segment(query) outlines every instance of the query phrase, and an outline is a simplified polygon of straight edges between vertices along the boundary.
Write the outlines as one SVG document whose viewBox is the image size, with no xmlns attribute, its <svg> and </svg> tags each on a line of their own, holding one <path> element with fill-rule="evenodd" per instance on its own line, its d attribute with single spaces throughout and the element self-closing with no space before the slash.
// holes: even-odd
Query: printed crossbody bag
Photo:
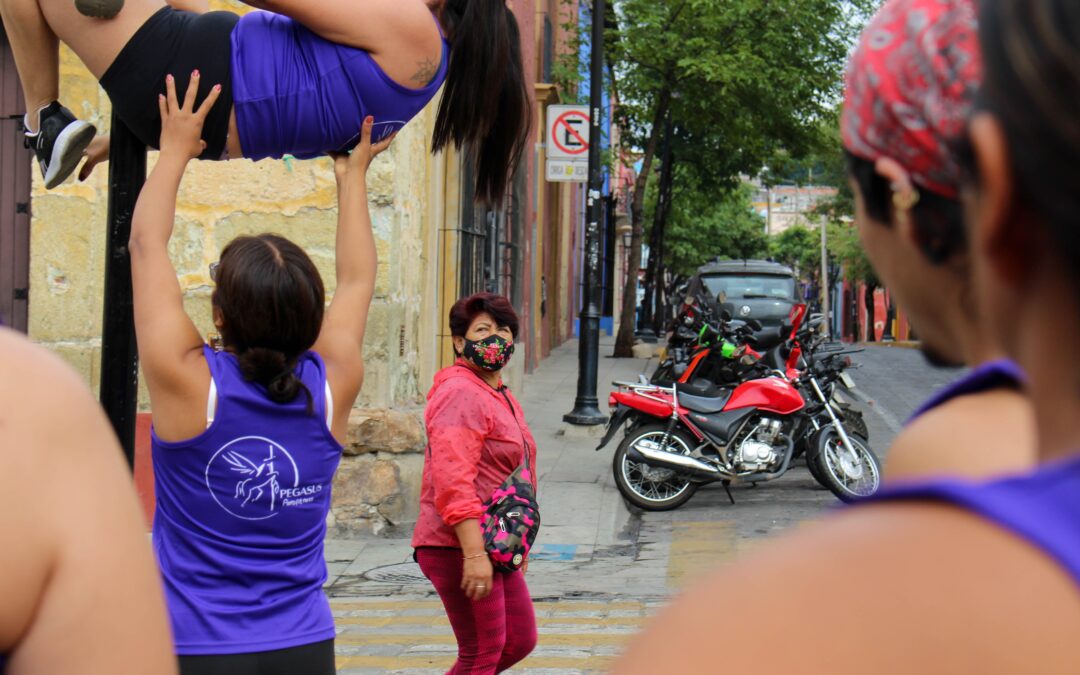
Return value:
<svg viewBox="0 0 1080 675">
<path fill-rule="evenodd" d="M 522 432 L 524 450 L 522 462 L 492 494 L 484 505 L 485 512 L 481 524 L 484 544 L 494 567 L 500 571 L 511 572 L 518 570 L 525 563 L 540 526 L 540 515 L 532 480 L 533 471 L 530 465 L 528 443 Z M 500 391 L 506 402 L 520 429 L 520 423 L 509 399 L 504 391 Z"/>
</svg>

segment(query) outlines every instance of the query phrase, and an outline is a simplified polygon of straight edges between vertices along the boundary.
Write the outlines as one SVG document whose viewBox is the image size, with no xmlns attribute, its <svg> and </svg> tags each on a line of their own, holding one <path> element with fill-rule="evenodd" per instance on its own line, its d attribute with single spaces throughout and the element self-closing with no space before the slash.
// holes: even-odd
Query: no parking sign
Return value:
<svg viewBox="0 0 1080 675">
<path fill-rule="evenodd" d="M 563 181 L 586 182 L 588 174 L 588 156 L 590 129 L 589 111 L 588 106 L 574 105 L 552 105 L 547 108 L 546 160 L 546 180 L 551 181 Z"/>
</svg>

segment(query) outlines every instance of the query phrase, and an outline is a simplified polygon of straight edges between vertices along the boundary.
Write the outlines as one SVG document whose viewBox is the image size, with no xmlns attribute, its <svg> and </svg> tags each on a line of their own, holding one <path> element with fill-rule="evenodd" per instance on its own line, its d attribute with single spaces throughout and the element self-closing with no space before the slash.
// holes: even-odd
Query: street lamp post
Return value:
<svg viewBox="0 0 1080 675">
<path fill-rule="evenodd" d="M 601 156 L 601 116 L 603 77 L 603 25 L 606 0 L 593 0 L 592 16 L 590 87 L 590 141 L 588 153 L 587 207 L 584 250 L 584 263 L 585 301 L 579 317 L 580 332 L 578 389 L 573 410 L 564 416 L 564 421 L 577 425 L 597 425 L 605 423 L 608 418 L 600 412 L 597 395 L 597 386 L 601 292 L 600 267 L 600 224 L 602 204 Z"/>
</svg>

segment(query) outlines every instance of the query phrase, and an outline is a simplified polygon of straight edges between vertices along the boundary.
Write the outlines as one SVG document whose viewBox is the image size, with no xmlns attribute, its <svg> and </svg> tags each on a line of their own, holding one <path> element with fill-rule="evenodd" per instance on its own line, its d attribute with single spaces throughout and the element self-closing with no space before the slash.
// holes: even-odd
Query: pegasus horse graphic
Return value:
<svg viewBox="0 0 1080 675">
<path fill-rule="evenodd" d="M 268 491 L 270 511 L 275 510 L 276 496 L 279 491 L 278 474 L 274 467 L 274 445 L 268 445 L 269 455 L 257 465 L 246 457 L 234 451 L 230 451 L 223 456 L 231 466 L 233 471 L 241 474 L 247 477 L 237 483 L 234 495 L 237 499 L 244 497 L 241 506 L 245 506 L 250 502 L 258 502 Z"/>
</svg>

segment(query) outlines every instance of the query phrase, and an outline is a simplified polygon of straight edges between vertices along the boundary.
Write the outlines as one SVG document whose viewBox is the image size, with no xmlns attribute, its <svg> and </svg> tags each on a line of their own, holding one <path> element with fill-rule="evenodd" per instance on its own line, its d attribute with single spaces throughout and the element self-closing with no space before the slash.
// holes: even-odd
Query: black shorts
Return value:
<svg viewBox="0 0 1080 675">
<path fill-rule="evenodd" d="M 171 74 L 175 77 L 178 100 L 183 100 L 192 70 L 199 69 L 200 81 L 196 102 L 200 104 L 215 84 L 223 86 L 221 94 L 205 121 L 202 138 L 208 144 L 200 159 L 220 159 L 225 153 L 229 119 L 232 108 L 231 47 L 231 33 L 240 17 L 234 13 L 221 11 L 198 14 L 173 9 L 166 6 L 150 17 L 131 38 L 102 77 L 100 83 L 108 95 L 118 117 L 148 147 L 157 148 L 160 140 L 161 124 L 157 95 L 165 93 L 165 76 Z"/>
<path fill-rule="evenodd" d="M 180 675 L 334 675 L 335 671 L 334 639 L 285 649 L 253 653 L 241 654 L 195 656 L 179 656 Z"/>
</svg>

